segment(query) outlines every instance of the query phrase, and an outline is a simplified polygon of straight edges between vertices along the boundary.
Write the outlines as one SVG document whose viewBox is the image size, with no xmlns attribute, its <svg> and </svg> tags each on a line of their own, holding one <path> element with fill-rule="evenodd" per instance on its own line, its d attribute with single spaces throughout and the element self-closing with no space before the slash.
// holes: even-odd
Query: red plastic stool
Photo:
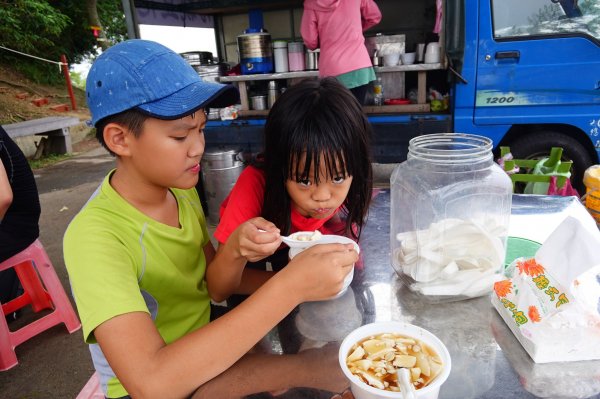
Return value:
<svg viewBox="0 0 600 399">
<path fill-rule="evenodd" d="M 98 373 L 94 372 L 91 377 L 79 393 L 75 399 L 104 399 L 105 397 L 100 384 L 100 379 Z"/>
<path fill-rule="evenodd" d="M 0 316 L 0 372 L 9 369 L 19 364 L 15 353 L 15 347 L 36 335 L 60 323 L 64 323 L 71 334 L 82 326 L 67 296 L 48 256 L 40 241 L 36 240 L 29 247 L 0 264 L 0 271 L 14 268 L 24 290 L 24 294 L 1 306 L 4 314 Z M 52 312 L 28 324 L 13 332 L 10 331 L 3 315 L 7 315 L 31 303 L 34 312 L 38 312 L 43 309 L 54 308 Z"/>
</svg>

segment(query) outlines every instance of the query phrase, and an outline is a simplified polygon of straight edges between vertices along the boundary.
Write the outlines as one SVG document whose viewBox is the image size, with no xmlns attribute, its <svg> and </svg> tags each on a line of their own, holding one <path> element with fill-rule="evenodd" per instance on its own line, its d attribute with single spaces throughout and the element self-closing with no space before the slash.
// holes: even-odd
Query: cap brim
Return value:
<svg viewBox="0 0 600 399">
<path fill-rule="evenodd" d="M 176 119 L 190 114 L 202 108 L 222 108 L 239 102 L 239 92 L 232 84 L 222 84 L 199 81 L 188 86 L 176 92 L 169 96 L 154 102 L 139 105 L 138 108 L 153 117 L 160 119 Z"/>
</svg>

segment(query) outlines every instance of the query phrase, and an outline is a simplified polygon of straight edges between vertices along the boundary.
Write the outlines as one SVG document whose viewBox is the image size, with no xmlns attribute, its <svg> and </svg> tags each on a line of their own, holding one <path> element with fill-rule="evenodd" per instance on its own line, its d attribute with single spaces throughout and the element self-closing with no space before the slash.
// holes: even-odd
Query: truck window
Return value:
<svg viewBox="0 0 600 399">
<path fill-rule="evenodd" d="M 494 35 L 495 39 L 518 38 L 531 36 L 584 35 L 600 41 L 600 3 L 596 0 L 492 0 Z"/>
</svg>

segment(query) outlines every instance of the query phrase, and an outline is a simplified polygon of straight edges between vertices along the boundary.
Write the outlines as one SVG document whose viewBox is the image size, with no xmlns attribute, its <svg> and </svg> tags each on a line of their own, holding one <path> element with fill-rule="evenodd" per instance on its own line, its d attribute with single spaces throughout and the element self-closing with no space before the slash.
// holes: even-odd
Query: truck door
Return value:
<svg viewBox="0 0 600 399">
<path fill-rule="evenodd" d="M 573 120 L 573 116 L 586 114 L 593 119 L 599 119 L 600 77 L 600 4 L 594 0 L 482 0 L 480 11 L 480 47 L 478 55 L 475 118 L 475 124 L 562 123 L 568 120 Z M 567 15 L 575 15 L 572 19 Z"/>
</svg>

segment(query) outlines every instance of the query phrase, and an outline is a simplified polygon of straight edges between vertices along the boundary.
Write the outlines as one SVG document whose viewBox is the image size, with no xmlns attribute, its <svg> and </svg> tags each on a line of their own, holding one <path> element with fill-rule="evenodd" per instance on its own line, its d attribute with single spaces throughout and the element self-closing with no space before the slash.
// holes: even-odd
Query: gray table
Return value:
<svg viewBox="0 0 600 399">
<path fill-rule="evenodd" d="M 448 348 L 452 359 L 452 370 L 449 378 L 441 388 L 440 399 L 499 398 L 600 398 L 600 361 L 537 364 L 533 362 L 493 307 L 488 296 L 457 302 L 433 303 L 419 297 L 404 286 L 391 266 L 389 258 L 389 236 L 390 196 L 388 190 L 383 190 L 373 199 L 367 224 L 360 241 L 362 264 L 357 266 L 351 288 L 340 298 L 330 301 L 303 304 L 279 326 L 278 333 L 273 332 L 268 339 L 274 352 L 292 352 L 331 341 L 341 341 L 347 333 L 361 325 L 376 321 L 407 321 L 429 330 L 438 336 Z M 564 197 L 513 195 L 512 215 L 555 215 L 560 213 L 577 199 Z M 328 397 L 322 392 L 297 390 L 285 397 L 319 398 Z"/>
</svg>

